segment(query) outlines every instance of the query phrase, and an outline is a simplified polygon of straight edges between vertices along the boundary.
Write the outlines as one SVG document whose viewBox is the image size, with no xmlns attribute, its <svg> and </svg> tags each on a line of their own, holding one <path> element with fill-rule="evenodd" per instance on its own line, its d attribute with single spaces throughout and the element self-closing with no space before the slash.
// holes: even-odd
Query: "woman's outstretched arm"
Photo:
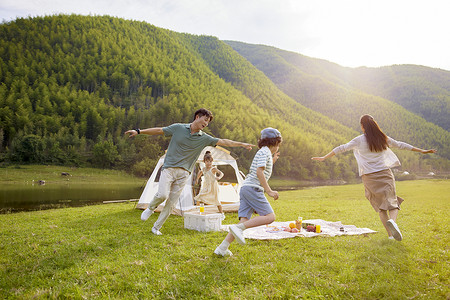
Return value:
<svg viewBox="0 0 450 300">
<path fill-rule="evenodd" d="M 323 161 L 326 159 L 330 158 L 334 156 L 335 156 L 335 155 L 334 151 L 332 151 L 330 152 L 324 156 L 320 157 L 313 157 L 311 158 L 312 160 Z"/>
<path fill-rule="evenodd" d="M 419 148 L 413 147 L 411 150 L 411 151 L 423 153 L 422 154 L 432 153 L 436 153 L 438 151 L 435 149 L 430 149 L 426 150 Z"/>
</svg>

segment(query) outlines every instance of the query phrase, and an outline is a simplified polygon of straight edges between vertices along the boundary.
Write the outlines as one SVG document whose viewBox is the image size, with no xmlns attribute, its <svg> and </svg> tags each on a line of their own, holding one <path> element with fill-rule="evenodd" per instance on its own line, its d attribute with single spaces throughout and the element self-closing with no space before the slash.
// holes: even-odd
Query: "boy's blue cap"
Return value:
<svg viewBox="0 0 450 300">
<path fill-rule="evenodd" d="M 263 129 L 261 132 L 261 139 L 270 138 L 272 138 L 281 137 L 281 133 L 276 129 L 271 127 L 270 127 Z"/>
</svg>

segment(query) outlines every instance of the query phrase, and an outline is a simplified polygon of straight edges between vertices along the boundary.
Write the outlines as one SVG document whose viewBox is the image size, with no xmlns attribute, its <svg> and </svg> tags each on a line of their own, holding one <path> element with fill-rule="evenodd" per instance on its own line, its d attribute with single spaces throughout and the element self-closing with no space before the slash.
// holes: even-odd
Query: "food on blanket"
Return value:
<svg viewBox="0 0 450 300">
<path fill-rule="evenodd" d="M 299 231 L 298 229 L 294 227 L 295 228 L 288 227 L 284 227 L 283 231 L 289 232 L 292 233 L 298 233 Z M 291 224 L 293 224 L 292 222 Z"/>
<path fill-rule="evenodd" d="M 306 229 L 308 233 L 309 232 L 315 232 L 316 231 L 316 227 L 313 225 L 308 225 Z"/>
<path fill-rule="evenodd" d="M 300 231 L 302 227 L 302 217 L 298 217 L 297 221 L 296 219 L 295 222 L 295 227 Z"/>
<path fill-rule="evenodd" d="M 275 233 L 277 233 L 284 230 L 286 228 L 284 227 L 270 226 L 266 226 L 267 230 L 266 228 L 266 232 Z"/>
<path fill-rule="evenodd" d="M 290 228 L 294 228 L 297 226 L 293 223 L 290 223 L 289 226 Z"/>
<path fill-rule="evenodd" d="M 310 226 L 316 226 L 314 224 L 310 223 L 309 223 L 305 222 L 307 223 L 302 223 L 302 228 L 307 229 L 307 225 L 308 226 L 312 225 Z"/>
<path fill-rule="evenodd" d="M 316 233 L 320 233 L 321 231 L 321 225 L 316 225 Z"/>
<path fill-rule="evenodd" d="M 308 225 L 306 229 L 307 232 L 313 232 L 320 233 L 322 232 L 321 227 L 320 225 Z"/>
</svg>

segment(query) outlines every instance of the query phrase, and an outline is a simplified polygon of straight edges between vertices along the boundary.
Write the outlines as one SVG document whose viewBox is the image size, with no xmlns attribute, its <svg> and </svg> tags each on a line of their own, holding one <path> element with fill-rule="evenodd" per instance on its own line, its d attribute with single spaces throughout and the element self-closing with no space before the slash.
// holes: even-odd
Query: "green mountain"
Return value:
<svg viewBox="0 0 450 300">
<path fill-rule="evenodd" d="M 326 166 L 314 166 L 309 157 L 323 152 L 334 144 L 343 142 L 355 133 L 349 129 L 297 103 L 282 93 L 264 75 L 216 38 L 187 35 L 163 30 L 142 22 L 127 21 L 109 17 L 60 16 L 20 19 L 0 26 L 0 36 L 3 46 L 0 55 L 1 76 L 0 99 L 0 118 L 4 160 L 14 162 L 77 164 L 91 164 L 103 167 L 133 168 L 135 172 L 146 174 L 152 169 L 157 158 L 167 146 L 168 139 L 141 137 L 131 142 L 123 137 L 124 130 L 137 127 L 165 126 L 175 122 L 190 122 L 194 111 L 200 107 L 207 107 L 217 115 L 209 128 L 211 134 L 220 137 L 255 143 L 261 129 L 268 126 L 281 128 L 285 141 L 277 174 L 306 178 L 329 178 L 350 176 L 352 167 L 351 158 L 327 173 Z M 260 88 L 264 95 L 254 98 L 222 79 L 211 65 L 218 54 L 242 59 L 236 63 L 245 71 L 256 72 L 266 86 L 260 87 L 250 82 L 242 82 L 242 89 L 256 91 Z M 248 168 L 255 151 L 249 153 L 242 149 L 233 149 L 243 169 Z M 208 49 L 213 55 L 211 61 L 205 53 Z M 317 122 L 322 124 L 320 128 L 312 124 Z M 339 135 L 333 131 L 339 127 Z"/>
<path fill-rule="evenodd" d="M 447 107 L 430 118 L 436 121 L 442 119 L 444 123 L 448 121 L 450 96 L 442 97 L 443 103 L 435 94 L 450 95 L 450 72 L 417 66 L 396 66 L 377 69 L 360 68 L 356 69 L 345 68 L 333 63 L 262 45 L 254 45 L 230 41 L 225 42 L 261 71 L 276 84 L 278 88 L 300 103 L 333 119 L 355 130 L 359 128 L 359 117 L 366 113 L 373 115 L 385 132 L 394 138 L 408 142 L 419 147 L 436 147 L 442 156 L 450 159 L 450 133 L 441 127 L 420 117 L 412 108 L 410 110 L 390 100 L 391 96 L 383 98 L 388 92 L 405 87 L 401 97 L 397 98 L 399 102 L 417 89 L 427 84 L 436 88 L 422 89 L 421 93 L 427 95 L 429 102 L 421 102 L 419 98 L 412 100 L 407 104 L 403 100 L 403 105 L 410 107 L 422 107 L 422 113 L 426 112 L 424 107 L 441 106 Z M 423 78 L 421 86 L 413 86 L 407 90 L 408 85 L 419 77 Z M 392 71 L 397 70 L 398 75 Z M 379 83 L 385 81 L 385 84 Z"/>
<path fill-rule="evenodd" d="M 383 97 L 401 105 L 401 106 L 448 131 L 450 130 L 450 72 L 448 71 L 420 66 L 406 65 L 397 65 L 377 69 L 363 68 L 355 69 L 352 73 L 352 78 L 348 78 L 347 82 L 355 88 L 371 94 Z"/>
<path fill-rule="evenodd" d="M 376 68 L 347 68 L 328 61 L 309 57 L 299 54 L 265 46 L 248 44 L 230 41 L 225 41 L 246 58 L 250 58 L 254 63 L 273 75 L 272 79 L 282 82 L 286 75 L 281 74 L 285 63 L 309 75 L 315 76 L 348 89 L 356 89 L 368 94 L 379 96 L 399 104 L 406 109 L 443 128 L 448 131 L 450 127 L 450 121 L 448 117 L 450 113 L 450 71 L 414 65 L 398 65 Z M 274 61 L 268 62 L 261 58 L 267 55 Z"/>
<path fill-rule="evenodd" d="M 90 165 L 107 168 L 118 168 L 130 170 L 136 174 L 148 176 L 168 144 L 169 138 L 140 136 L 131 140 L 123 136 L 126 130 L 134 128 L 161 127 L 177 122 L 190 122 L 196 108 L 205 107 L 213 111 L 215 118 L 206 131 L 217 137 L 255 143 L 262 128 L 270 126 L 279 128 L 284 138 L 280 159 L 275 170 L 275 175 L 307 179 L 348 179 L 356 176 L 354 159 L 349 155 L 321 164 L 311 162 L 310 157 L 325 153 L 337 145 L 345 142 L 358 134 L 358 128 L 329 117 L 318 109 L 314 109 L 292 97 L 268 76 L 228 45 L 214 37 L 183 34 L 159 28 L 146 23 L 104 16 L 57 15 L 53 16 L 20 19 L 0 25 L 0 159 L 5 163 L 47 163 L 67 165 Z M 414 169 L 447 168 L 442 162 L 415 155 L 405 160 L 405 165 Z M 248 169 L 256 149 L 250 152 L 235 148 L 231 149 L 242 169 Z M 434 128 L 420 127 L 429 130 L 428 134 L 434 134 Z"/>
</svg>

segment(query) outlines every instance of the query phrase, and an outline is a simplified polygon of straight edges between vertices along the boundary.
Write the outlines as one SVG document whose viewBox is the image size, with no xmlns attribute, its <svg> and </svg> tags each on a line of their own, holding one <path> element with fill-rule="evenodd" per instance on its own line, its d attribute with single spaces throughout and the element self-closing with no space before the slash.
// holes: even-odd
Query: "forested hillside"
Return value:
<svg viewBox="0 0 450 300">
<path fill-rule="evenodd" d="M 328 150 L 335 145 L 346 141 L 358 133 L 342 125 L 297 103 L 282 92 L 261 72 L 227 45 L 214 38 L 199 37 L 191 40 L 200 54 L 211 69 L 223 79 L 230 83 L 237 89 L 243 93 L 254 103 L 265 111 L 275 120 L 285 136 L 282 152 L 288 154 L 284 163 L 279 164 L 284 168 L 291 169 L 290 163 L 297 159 L 298 153 L 317 153 Z M 312 161 L 306 160 L 302 162 L 301 169 L 297 170 L 300 174 L 307 174 L 307 170 L 318 170 L 317 165 Z M 339 167 L 334 166 L 340 173 L 348 162 L 348 156 L 343 162 L 339 162 Z M 322 137 L 325 137 L 328 148 L 322 148 L 323 142 Z M 328 177 L 324 174 L 331 172 L 327 169 L 322 176 Z M 287 123 L 294 127 L 286 127 Z M 246 130 L 244 125 L 241 130 Z"/>
<path fill-rule="evenodd" d="M 260 45 L 253 45 L 231 41 L 225 41 L 247 58 L 261 66 L 265 63 L 265 70 L 270 73 L 270 66 L 275 70 L 276 79 L 282 82 L 283 76 L 280 71 L 279 66 L 287 63 L 290 67 L 294 67 L 309 75 L 315 76 L 348 89 L 356 89 L 368 94 L 379 96 L 399 104 L 406 109 L 447 130 L 450 129 L 450 99 L 450 71 L 414 65 L 396 65 L 377 68 L 347 68 L 328 61 L 304 56 L 300 54 Z M 275 61 L 270 62 L 262 60 L 264 55 L 272 56 Z"/>
<path fill-rule="evenodd" d="M 355 132 L 297 103 L 282 93 L 254 67 L 247 63 L 230 48 L 215 38 L 174 33 L 142 22 L 127 21 L 110 17 L 59 16 L 21 19 L 0 25 L 0 39 L 3 45 L 0 51 L 1 81 L 0 96 L 1 148 L 4 162 L 33 163 L 47 163 L 71 165 L 93 165 L 98 167 L 132 169 L 136 174 L 147 175 L 155 165 L 155 161 L 168 145 L 168 138 L 140 136 L 130 141 L 122 135 L 127 129 L 169 125 L 174 122 L 190 122 L 194 111 L 201 106 L 211 109 L 216 117 L 207 130 L 214 136 L 255 143 L 261 129 L 267 126 L 278 127 L 283 133 L 285 141 L 276 174 L 302 178 L 346 178 L 353 176 L 354 164 L 350 158 L 324 165 L 313 164 L 309 157 L 323 152 L 337 143 L 343 142 Z M 265 84 L 263 96 L 251 98 L 261 86 L 252 86 L 252 81 L 243 82 L 240 89 L 222 79 L 222 75 L 214 65 L 214 60 L 229 56 L 240 58 L 241 72 L 254 72 L 245 76 L 260 77 L 258 84 Z M 242 149 L 232 149 L 242 168 L 247 170 L 256 149 L 250 153 Z"/>
<path fill-rule="evenodd" d="M 300 103 L 333 119 L 355 130 L 359 128 L 358 117 L 365 113 L 371 113 L 378 121 L 387 134 L 397 139 L 406 141 L 420 147 L 435 147 L 443 157 L 450 159 L 450 133 L 446 130 L 427 121 L 401 106 L 375 94 L 369 94 L 370 89 L 363 86 L 363 82 L 371 81 L 360 77 L 361 69 L 353 69 L 345 68 L 329 62 L 310 58 L 294 53 L 262 45 L 253 45 L 237 42 L 225 41 L 230 45 L 274 82 L 281 90 Z M 434 81 L 441 88 L 432 91 L 450 91 L 442 77 L 450 72 L 436 70 L 436 75 Z M 408 82 L 407 78 L 411 79 L 416 78 L 418 72 L 411 72 L 410 78 L 405 71 L 402 76 L 392 76 L 390 81 L 399 81 L 394 86 L 401 86 Z M 438 113 L 447 119 L 450 114 L 444 110 Z M 409 156 L 408 160 L 412 158 L 411 153 L 402 153 L 401 156 Z M 406 69 L 417 70 L 412 66 L 405 66 Z M 433 77 L 431 68 L 428 77 Z M 427 93 L 426 88 L 421 93 Z M 391 68 L 402 68 L 399 66 Z M 422 66 L 416 69 L 421 70 Z M 424 106 L 429 104 L 424 102 Z"/>
<path fill-rule="evenodd" d="M 392 66 L 375 69 L 367 68 L 359 68 L 352 71 L 352 78 L 348 78 L 347 82 L 359 90 L 388 99 L 397 103 L 408 110 L 422 117 L 426 120 L 439 126 L 448 131 L 450 130 L 450 72 L 443 70 L 427 68 L 428 67 L 405 65 Z"/>
<path fill-rule="evenodd" d="M 35 163 L 74 166 L 92 165 L 97 167 L 125 169 L 147 177 L 168 145 L 169 138 L 141 136 L 131 139 L 123 137 L 127 129 L 165 126 L 175 122 L 191 122 L 194 110 L 204 107 L 213 111 L 215 119 L 205 131 L 217 137 L 255 143 L 262 128 L 269 126 L 280 128 L 284 138 L 280 159 L 275 170 L 275 175 L 293 177 L 299 179 L 346 179 L 355 177 L 355 163 L 350 154 L 323 164 L 312 163 L 310 157 L 322 154 L 358 134 L 357 116 L 350 125 L 339 119 L 330 118 L 319 109 L 309 107 L 279 87 L 279 83 L 262 72 L 226 44 L 213 37 L 182 34 L 159 28 L 143 22 L 131 21 L 105 16 L 58 15 L 54 16 L 20 19 L 0 25 L 0 158 L 3 163 Z M 445 168 L 438 160 L 416 155 L 405 159 L 404 167 L 421 170 Z M 243 149 L 232 148 L 232 152 L 243 171 L 247 170 L 256 149 L 249 152 Z M 430 138 L 436 146 L 441 142 L 440 137 Z M 429 135 L 440 133 L 426 127 Z M 339 86 L 339 93 L 351 92 Z M 413 122 L 412 128 L 424 128 Z"/>
</svg>

